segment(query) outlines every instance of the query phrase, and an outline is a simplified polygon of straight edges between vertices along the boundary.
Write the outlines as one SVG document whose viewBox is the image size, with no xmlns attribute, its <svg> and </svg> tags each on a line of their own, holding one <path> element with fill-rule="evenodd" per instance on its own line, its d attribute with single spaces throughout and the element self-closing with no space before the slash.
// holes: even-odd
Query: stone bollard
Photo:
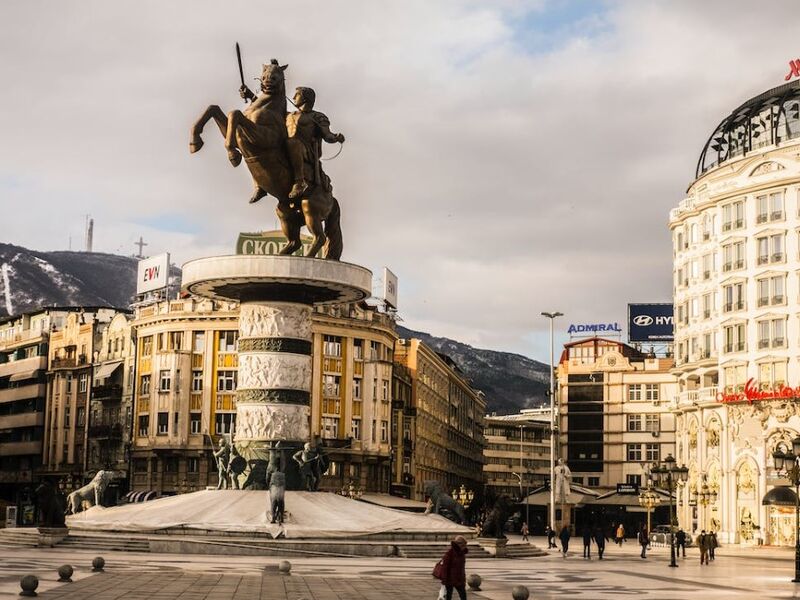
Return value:
<svg viewBox="0 0 800 600">
<path fill-rule="evenodd" d="M 480 591 L 480 586 L 482 582 L 481 576 L 473 573 L 468 576 L 466 581 L 471 590 Z"/>
<path fill-rule="evenodd" d="M 72 582 L 71 577 L 74 571 L 71 565 L 66 564 L 59 567 L 57 571 L 59 576 L 58 582 Z"/>
<path fill-rule="evenodd" d="M 95 557 L 92 561 L 92 572 L 104 572 L 105 560 L 101 557 Z"/>
<path fill-rule="evenodd" d="M 530 594 L 528 588 L 525 586 L 519 585 L 513 587 L 512 592 L 512 596 L 513 600 L 528 600 Z"/>
<path fill-rule="evenodd" d="M 39 582 L 38 577 L 31 575 L 26 575 L 21 579 L 20 584 L 22 590 L 19 595 L 22 596 L 34 597 L 37 596 L 36 590 L 38 586 Z"/>
<path fill-rule="evenodd" d="M 289 561 L 285 560 L 279 563 L 278 568 L 279 572 L 284 575 L 290 575 L 291 569 L 291 564 Z"/>
</svg>

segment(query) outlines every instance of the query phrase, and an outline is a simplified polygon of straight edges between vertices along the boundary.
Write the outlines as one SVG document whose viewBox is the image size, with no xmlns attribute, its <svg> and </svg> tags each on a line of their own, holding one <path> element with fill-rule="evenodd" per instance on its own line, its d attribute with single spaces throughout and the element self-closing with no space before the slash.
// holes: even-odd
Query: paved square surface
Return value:
<svg viewBox="0 0 800 600">
<path fill-rule="evenodd" d="M 91 560 L 97 553 L 67 549 L 25 549 L 0 547 L 0 600 L 18 600 L 20 577 L 31 573 L 40 578 L 39 592 L 41 600 L 146 600 L 247 600 L 435 600 L 439 585 L 430 576 L 433 560 L 386 558 L 292 558 L 292 576 L 282 577 L 275 571 L 280 558 L 249 556 L 193 555 L 105 552 L 106 573 L 91 574 Z M 668 568 L 668 548 L 654 548 L 643 561 L 635 544 L 629 541 L 621 548 L 610 544 L 604 561 L 582 559 L 579 546 L 566 559 L 554 550 L 546 557 L 513 560 L 477 559 L 467 561 L 467 573 L 479 573 L 484 581 L 481 594 L 469 593 L 470 600 L 510 600 L 513 585 L 525 584 L 534 600 L 597 600 L 625 598 L 671 600 L 764 599 L 800 599 L 800 585 L 791 583 L 794 567 L 792 550 L 721 548 L 714 563 L 701 567 L 696 551 L 690 550 L 678 569 Z M 74 584 L 57 584 L 56 568 L 67 562 L 75 567 Z"/>
</svg>

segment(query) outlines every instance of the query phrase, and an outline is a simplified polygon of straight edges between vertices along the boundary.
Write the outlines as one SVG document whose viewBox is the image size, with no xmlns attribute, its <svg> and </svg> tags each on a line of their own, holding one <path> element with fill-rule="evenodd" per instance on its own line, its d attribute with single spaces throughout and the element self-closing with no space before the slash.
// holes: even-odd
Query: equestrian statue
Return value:
<svg viewBox="0 0 800 600">
<path fill-rule="evenodd" d="M 329 120 L 323 113 L 313 110 L 316 94 L 312 88 L 297 87 L 292 104 L 298 110 L 288 113 L 284 72 L 289 65 L 280 65 L 276 58 L 263 66 L 260 82 L 261 93 L 257 95 L 245 85 L 239 48 L 237 43 L 241 84 L 240 95 L 249 105 L 244 111 L 234 110 L 226 115 L 217 105 L 210 105 L 191 129 L 190 152 L 197 152 L 204 144 L 201 134 L 206 123 L 213 119 L 224 138 L 229 161 L 235 168 L 244 160 L 254 182 L 254 191 L 249 203 L 257 202 L 269 194 L 277 199 L 276 212 L 288 243 L 279 253 L 289 256 L 301 248 L 300 230 L 304 224 L 314 238 L 307 255 L 314 258 L 321 250 L 323 259 L 339 260 L 343 249 L 339 204 L 334 196 L 330 179 L 320 166 L 322 142 L 344 143 L 344 135 L 331 132 Z"/>
</svg>

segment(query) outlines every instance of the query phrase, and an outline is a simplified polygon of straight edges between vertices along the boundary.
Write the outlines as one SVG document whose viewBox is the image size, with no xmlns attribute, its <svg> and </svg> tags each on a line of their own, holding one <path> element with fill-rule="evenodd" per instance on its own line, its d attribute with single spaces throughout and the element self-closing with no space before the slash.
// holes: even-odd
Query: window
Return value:
<svg viewBox="0 0 800 600">
<path fill-rule="evenodd" d="M 786 385 L 787 377 L 787 361 L 772 361 L 758 364 L 759 380 L 759 385 L 760 389 L 777 389 Z"/>
<path fill-rule="evenodd" d="M 777 276 L 766 277 L 757 280 L 757 303 L 758 307 L 773 305 L 780 305 L 785 304 L 785 275 L 779 275 Z"/>
<path fill-rule="evenodd" d="M 763 320 L 757 322 L 758 338 L 758 349 L 773 348 L 780 348 L 786 346 L 785 328 L 786 330 L 786 322 L 785 318 L 779 318 L 775 319 Z"/>
<path fill-rule="evenodd" d="M 67 394 L 71 394 L 72 390 L 72 384 L 73 378 L 72 373 L 67 373 L 66 376 L 66 392 Z"/>
<path fill-rule="evenodd" d="M 179 331 L 169 332 L 169 337 L 168 350 L 179 351 L 183 349 L 183 332 Z"/>
<path fill-rule="evenodd" d="M 645 384 L 645 397 L 647 401 L 657 402 L 660 398 L 659 391 L 659 384 Z"/>
<path fill-rule="evenodd" d="M 354 360 L 363 360 L 363 350 L 364 340 L 360 339 L 354 339 L 353 344 L 354 342 Z"/>
<path fill-rule="evenodd" d="M 656 414 L 647 414 L 645 422 L 645 430 L 649 432 L 660 432 L 660 415 Z"/>
<path fill-rule="evenodd" d="M 220 370 L 217 374 L 217 392 L 232 392 L 236 390 L 237 382 L 237 370 Z"/>
<path fill-rule="evenodd" d="M 723 293 L 724 303 L 723 308 L 724 312 L 736 311 L 745 309 L 745 290 L 744 281 L 723 286 Z"/>
<path fill-rule="evenodd" d="M 203 353 L 205 349 L 205 332 L 201 331 L 194 331 L 193 334 L 193 353 Z"/>
<path fill-rule="evenodd" d="M 387 402 L 389 401 L 389 381 L 387 380 L 382 380 L 382 401 Z"/>
<path fill-rule="evenodd" d="M 723 271 L 729 271 L 741 269 L 745 267 L 745 241 L 739 241 L 733 243 L 727 244 L 723 246 Z"/>
<path fill-rule="evenodd" d="M 714 254 L 707 254 L 702 257 L 703 280 L 709 280 L 714 269 Z"/>
<path fill-rule="evenodd" d="M 190 413 L 190 434 L 201 434 L 201 413 Z"/>
<path fill-rule="evenodd" d="M 235 422 L 235 414 L 231 413 L 217 413 L 215 416 L 215 432 L 217 435 L 228 434 L 232 433 Z"/>
<path fill-rule="evenodd" d="M 711 317 L 712 310 L 714 309 L 713 293 L 708 293 L 702 296 L 703 318 L 707 319 Z"/>
<path fill-rule="evenodd" d="M 70 412 L 70 408 L 68 405 L 64 410 L 64 428 L 69 428 L 71 425 Z"/>
<path fill-rule="evenodd" d="M 323 353 L 325 356 L 338 357 L 342 357 L 341 341 L 341 337 L 337 336 L 325 335 L 323 337 Z"/>
<path fill-rule="evenodd" d="M 782 233 L 763 236 L 756 238 L 757 254 L 757 264 L 759 265 L 784 262 L 785 258 L 785 234 Z"/>
<path fill-rule="evenodd" d="M 151 375 L 142 375 L 140 379 L 140 395 L 149 395 L 150 391 Z"/>
<path fill-rule="evenodd" d="M 628 386 L 628 401 L 640 401 L 642 398 L 642 384 L 632 384 Z"/>
<path fill-rule="evenodd" d="M 627 417 L 627 431 L 642 431 L 642 416 L 637 414 L 629 414 Z"/>
<path fill-rule="evenodd" d="M 138 418 L 138 435 L 145 438 L 148 434 L 149 426 L 149 415 L 140 415 Z"/>
<path fill-rule="evenodd" d="M 142 357 L 148 357 L 152 355 L 153 343 L 153 336 L 148 336 L 141 339 Z"/>
<path fill-rule="evenodd" d="M 593 477 L 591 476 L 587 478 L 587 485 L 590 487 L 596 487 L 600 485 L 600 478 L 598 477 Z"/>
<path fill-rule="evenodd" d="M 746 370 L 746 365 L 737 365 L 733 366 L 725 367 L 724 372 L 725 389 L 727 392 L 740 391 L 744 386 L 747 379 Z"/>
<path fill-rule="evenodd" d="M 168 418 L 170 413 L 165 413 L 159 412 L 157 416 L 157 431 L 158 435 L 164 435 L 168 434 L 169 422 Z"/>
<path fill-rule="evenodd" d="M 640 444 L 627 444 L 627 460 L 631 462 L 638 462 L 642 460 L 642 452 Z"/>
<path fill-rule="evenodd" d="M 362 386 L 362 382 L 360 378 L 353 378 L 353 399 L 362 399 L 362 394 L 361 390 Z"/>
<path fill-rule="evenodd" d="M 332 375 L 323 375 L 323 396 L 330 397 L 340 397 L 340 377 Z"/>
<path fill-rule="evenodd" d="M 79 376 L 79 382 L 78 389 L 79 393 L 84 393 L 87 391 L 88 383 L 88 373 L 81 373 Z"/>
<path fill-rule="evenodd" d="M 722 209 L 722 228 L 723 232 L 742 228 L 744 227 L 744 201 L 742 200 L 723 206 Z"/>
<path fill-rule="evenodd" d="M 85 425 L 85 413 L 86 415 L 85 407 L 78 407 L 76 417 L 76 426 L 81 427 Z"/>
<path fill-rule="evenodd" d="M 371 431 L 371 440 L 374 444 L 375 443 L 377 438 L 377 423 L 375 419 L 373 419 L 371 423 L 372 424 Z"/>
<path fill-rule="evenodd" d="M 159 378 L 159 392 L 169 392 L 171 388 L 171 380 L 172 376 L 170 370 L 161 370 Z"/>
<path fill-rule="evenodd" d="M 339 425 L 339 417 L 322 417 L 322 430 L 321 434 L 324 439 L 334 439 L 338 437 Z"/>
<path fill-rule="evenodd" d="M 361 440 L 361 419 L 353 419 L 351 422 L 351 436 L 356 440 Z"/>
<path fill-rule="evenodd" d="M 192 373 L 192 383 L 191 392 L 202 392 L 203 388 L 203 372 L 199 370 L 193 370 Z"/>
<path fill-rule="evenodd" d="M 381 423 L 381 442 L 384 443 L 388 442 L 388 421 L 382 420 Z"/>
<path fill-rule="evenodd" d="M 218 346 L 218 352 L 231 353 L 236 352 L 236 345 L 238 333 L 237 331 L 219 331 Z"/>
<path fill-rule="evenodd" d="M 646 450 L 646 461 L 651 462 L 658 462 L 660 459 L 660 444 L 645 444 Z"/>
<path fill-rule="evenodd" d="M 745 324 L 741 323 L 724 327 L 723 332 L 725 343 L 724 347 L 726 352 L 740 352 L 745 350 L 746 345 L 745 328 Z"/>
<path fill-rule="evenodd" d="M 199 474 L 199 459 L 196 457 L 188 457 L 187 460 L 187 473 L 192 474 Z"/>
<path fill-rule="evenodd" d="M 641 485 L 641 475 L 635 474 L 627 474 L 626 477 L 626 483 L 630 485 L 634 485 L 638 486 Z"/>
<path fill-rule="evenodd" d="M 766 195 L 757 196 L 756 200 L 757 204 L 757 224 L 784 220 L 784 198 L 782 190 L 781 192 L 776 192 Z"/>
</svg>

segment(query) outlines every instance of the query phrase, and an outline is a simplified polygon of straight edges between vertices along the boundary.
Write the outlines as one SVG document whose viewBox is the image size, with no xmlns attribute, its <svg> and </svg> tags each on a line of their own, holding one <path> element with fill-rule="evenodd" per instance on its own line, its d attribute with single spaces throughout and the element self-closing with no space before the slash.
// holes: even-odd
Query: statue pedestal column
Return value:
<svg viewBox="0 0 800 600">
<path fill-rule="evenodd" d="M 183 290 L 205 298 L 240 302 L 238 353 L 239 357 L 234 448 L 252 467 L 265 470 L 271 452 L 279 453 L 281 469 L 287 476 L 287 489 L 302 489 L 299 465 L 291 458 L 311 437 L 312 334 L 311 315 L 314 305 L 356 302 L 371 294 L 371 272 L 363 267 L 341 262 L 291 256 L 259 256 L 237 255 L 196 260 L 183 265 Z"/>
<path fill-rule="evenodd" d="M 503 558 L 508 556 L 507 546 L 508 540 L 507 538 L 479 538 L 475 541 L 494 558 Z"/>
</svg>

